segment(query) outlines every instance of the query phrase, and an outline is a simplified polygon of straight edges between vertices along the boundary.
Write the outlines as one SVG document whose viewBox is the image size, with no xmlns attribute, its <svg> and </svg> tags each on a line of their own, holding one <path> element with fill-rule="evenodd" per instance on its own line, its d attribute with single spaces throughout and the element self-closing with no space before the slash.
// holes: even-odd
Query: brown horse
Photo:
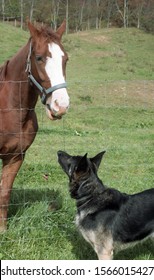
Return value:
<svg viewBox="0 0 154 280">
<path fill-rule="evenodd" d="M 31 36 L 27 44 L 13 57 L 0 68 L 0 157 L 2 160 L 2 170 L 0 186 L 0 230 L 1 232 L 6 230 L 7 214 L 12 186 L 18 171 L 24 159 L 26 150 L 30 147 L 36 135 L 38 127 L 37 118 L 34 110 L 39 94 L 42 102 L 45 106 L 48 117 L 52 120 L 59 119 L 66 113 L 69 106 L 69 97 L 66 88 L 65 75 L 66 61 L 68 59 L 61 42 L 61 37 L 65 31 L 66 25 L 65 20 L 55 33 L 49 28 L 36 29 L 29 21 L 28 26 Z"/>
</svg>

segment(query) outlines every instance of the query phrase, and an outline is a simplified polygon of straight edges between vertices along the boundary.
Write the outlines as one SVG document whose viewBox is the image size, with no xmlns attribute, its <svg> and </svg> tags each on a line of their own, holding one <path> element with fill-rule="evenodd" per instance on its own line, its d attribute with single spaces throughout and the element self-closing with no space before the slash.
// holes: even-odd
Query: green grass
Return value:
<svg viewBox="0 0 154 280">
<path fill-rule="evenodd" d="M 0 60 L 0 64 L 7 60 L 13 55 L 17 52 L 17 50 L 25 44 L 28 39 L 29 35 L 28 32 L 22 31 L 21 29 L 13 27 L 7 24 L 0 23 L 0 35 L 1 33 L 0 40 L 1 51 Z"/>
<path fill-rule="evenodd" d="M 1 244 L 0 255 L 2 259 L 96 259 L 96 255 L 91 248 L 78 233 L 74 223 L 74 219 L 76 210 L 75 203 L 70 197 L 68 191 L 68 180 L 58 164 L 56 154 L 59 149 L 64 150 L 74 155 L 88 153 L 90 157 L 103 150 L 107 151 L 98 174 L 105 184 L 118 189 L 124 192 L 135 193 L 154 186 L 154 152 L 153 148 L 154 140 L 154 112 L 153 108 L 154 98 L 154 70 L 153 36 L 134 29 L 105 29 L 98 31 L 92 31 L 69 35 L 63 39 L 70 58 L 67 69 L 68 90 L 71 98 L 71 106 L 69 112 L 62 121 L 52 122 L 47 119 L 43 106 L 38 102 L 36 109 L 39 121 L 39 131 L 33 144 L 28 151 L 23 165 L 14 183 L 9 211 L 8 231 L 0 237 Z M 27 42 L 28 34 L 7 25 L 0 24 L 2 54 L 1 58 L 2 62 L 15 53 L 19 46 Z M 115 253 L 115 259 L 154 259 L 154 246 L 150 239 L 141 243 Z"/>
<path fill-rule="evenodd" d="M 124 80 L 141 80 L 145 79 L 152 80 L 154 79 L 154 51 L 153 53 L 154 45 L 153 35 L 147 34 L 134 28 L 126 29 L 120 28 L 122 29 L 106 29 L 95 31 L 82 32 L 74 35 L 69 35 L 66 40 L 68 46 L 67 48 L 70 52 L 70 63 L 74 70 L 72 73 L 72 67 L 68 73 L 68 77 L 76 82 L 85 81 L 85 83 L 92 81 L 93 84 L 99 81 Z"/>
</svg>

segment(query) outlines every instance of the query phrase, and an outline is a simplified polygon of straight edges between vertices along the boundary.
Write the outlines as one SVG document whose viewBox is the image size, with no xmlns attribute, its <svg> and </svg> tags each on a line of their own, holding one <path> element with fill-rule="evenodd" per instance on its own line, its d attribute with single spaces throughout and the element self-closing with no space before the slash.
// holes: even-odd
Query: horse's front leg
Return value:
<svg viewBox="0 0 154 280">
<path fill-rule="evenodd" d="M 0 187 L 0 232 L 4 232 L 7 228 L 7 215 L 11 192 L 13 183 L 19 169 L 23 161 L 24 157 L 24 156 L 19 155 L 18 157 L 5 160 L 3 160 L 2 174 L 1 178 Z"/>
</svg>

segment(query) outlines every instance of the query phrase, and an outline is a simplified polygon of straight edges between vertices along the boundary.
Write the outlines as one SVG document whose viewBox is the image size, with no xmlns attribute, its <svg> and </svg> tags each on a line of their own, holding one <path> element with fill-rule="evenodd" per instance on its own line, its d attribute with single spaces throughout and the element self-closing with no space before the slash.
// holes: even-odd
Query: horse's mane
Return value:
<svg viewBox="0 0 154 280">
<path fill-rule="evenodd" d="M 5 80 L 6 73 L 8 62 L 9 64 L 9 60 L 7 60 L 4 64 L 0 66 L 0 82 Z"/>
<path fill-rule="evenodd" d="M 42 26 L 44 27 L 40 26 L 42 27 L 37 28 L 40 33 L 40 36 L 42 36 L 46 39 L 45 40 L 51 41 L 51 40 L 55 42 L 59 42 L 60 40 L 60 38 L 58 34 L 51 29 L 53 28 L 46 26 Z M 2 65 L 0 65 L 0 89 L 4 83 L 1 82 L 5 81 L 7 70 L 7 66 L 9 62 L 9 60 L 8 60 Z M 30 42 L 30 39 L 29 40 Z"/>
<path fill-rule="evenodd" d="M 43 36 L 48 39 L 54 41 L 59 41 L 60 39 L 58 34 L 53 30 L 51 29 L 53 28 L 46 26 L 44 26 L 38 29 L 40 31 L 41 35 L 42 36 Z"/>
</svg>

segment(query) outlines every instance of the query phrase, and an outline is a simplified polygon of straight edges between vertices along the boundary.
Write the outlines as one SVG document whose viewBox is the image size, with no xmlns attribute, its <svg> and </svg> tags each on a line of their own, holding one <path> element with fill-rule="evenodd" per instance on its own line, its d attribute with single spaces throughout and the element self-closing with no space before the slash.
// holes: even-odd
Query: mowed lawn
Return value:
<svg viewBox="0 0 154 280">
<path fill-rule="evenodd" d="M 71 105 L 68 114 L 60 121 L 52 122 L 47 119 L 43 106 L 39 101 L 36 109 L 39 122 L 39 131 L 33 144 L 28 151 L 23 165 L 14 183 L 9 211 L 8 231 L 0 236 L 0 259 L 50 259 L 69 260 L 98 259 L 92 249 L 80 235 L 75 227 L 74 220 L 76 210 L 74 201 L 70 198 L 68 190 L 68 179 L 61 169 L 57 161 L 57 150 L 64 150 L 73 155 L 89 153 L 90 158 L 104 149 L 106 152 L 99 170 L 99 176 L 104 183 L 123 192 L 133 193 L 154 187 L 154 72 L 154 43 L 153 36 L 136 29 L 104 29 L 97 31 L 88 31 L 63 37 L 64 44 L 69 56 L 67 71 L 68 90 L 71 100 Z M 0 40 L 1 50 L 0 62 L 3 62 L 14 54 L 27 40 L 29 36 L 27 32 L 0 23 L 0 31 L 2 35 Z M 154 259 L 154 242 L 149 238 L 148 240 L 115 253 L 114 259 Z"/>
</svg>

